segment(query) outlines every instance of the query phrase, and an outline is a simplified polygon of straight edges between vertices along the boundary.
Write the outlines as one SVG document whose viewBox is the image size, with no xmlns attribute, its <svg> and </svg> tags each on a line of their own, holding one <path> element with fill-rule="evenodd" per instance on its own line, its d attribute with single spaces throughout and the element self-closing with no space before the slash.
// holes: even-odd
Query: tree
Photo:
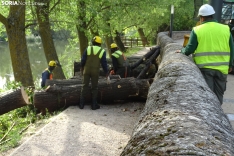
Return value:
<svg viewBox="0 0 234 156">
<path fill-rule="evenodd" d="M 10 51 L 11 59 L 14 75 L 15 81 L 21 82 L 23 86 L 34 86 L 33 80 L 28 53 L 25 34 L 25 12 L 26 6 L 24 5 L 20 5 L 19 1 L 14 1 L 14 3 L 19 3 L 19 5 L 10 5 L 9 8 L 10 6 L 8 17 L 5 17 L 1 12 L 0 15 L 0 22 L 5 26 L 8 38 L 9 47 Z M 20 1 L 23 3 L 26 1 L 24 0 Z"/>
<path fill-rule="evenodd" d="M 38 3 L 42 3 L 45 5 L 36 5 L 36 10 L 37 18 L 39 26 L 39 32 L 42 42 L 47 62 L 48 62 L 51 60 L 57 60 L 59 63 L 59 59 L 57 55 L 53 40 L 50 27 L 49 15 L 50 13 L 53 9 L 59 2 L 59 1 L 50 9 L 50 1 L 46 0 L 36 0 L 34 1 Z M 54 78 L 61 79 L 65 79 L 65 76 L 61 67 L 57 67 L 54 71 Z"/>
</svg>

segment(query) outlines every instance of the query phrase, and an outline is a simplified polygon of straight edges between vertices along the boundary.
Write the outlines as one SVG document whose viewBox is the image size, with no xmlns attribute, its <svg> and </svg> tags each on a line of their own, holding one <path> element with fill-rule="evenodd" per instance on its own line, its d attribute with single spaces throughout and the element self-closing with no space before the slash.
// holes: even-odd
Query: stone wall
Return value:
<svg viewBox="0 0 234 156">
<path fill-rule="evenodd" d="M 158 44 L 161 48 L 161 62 L 153 83 L 151 85 L 145 107 L 141 114 L 132 134 L 131 138 L 121 154 L 122 156 L 129 155 L 158 155 L 162 156 L 167 155 L 189 155 L 214 156 L 219 155 L 230 156 L 234 156 L 234 132 L 230 123 L 227 117 L 224 113 L 217 98 L 207 85 L 202 75 L 197 67 L 193 62 L 191 58 L 179 53 L 175 53 L 175 50 L 183 48 L 182 46 L 175 42 L 164 33 L 158 33 Z"/>
</svg>

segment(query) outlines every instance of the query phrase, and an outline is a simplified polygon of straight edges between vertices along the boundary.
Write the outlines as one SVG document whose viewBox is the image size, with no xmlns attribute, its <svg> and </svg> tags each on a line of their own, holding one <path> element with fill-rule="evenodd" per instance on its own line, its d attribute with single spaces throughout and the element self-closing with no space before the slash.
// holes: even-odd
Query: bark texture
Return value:
<svg viewBox="0 0 234 156">
<path fill-rule="evenodd" d="M 158 155 L 162 156 L 167 155 L 199 155 L 203 156 L 214 155 L 225 155 L 230 156 L 234 155 L 234 132 L 230 123 L 227 117 L 224 113 L 217 98 L 207 85 L 200 71 L 190 58 L 182 54 L 176 53 L 174 51 L 183 48 L 163 33 L 158 33 L 158 43 L 163 50 L 161 54 L 162 58 L 159 68 L 154 81 L 151 85 L 145 107 L 133 131 L 131 138 L 121 155 Z"/>
<path fill-rule="evenodd" d="M 43 110 L 46 108 L 51 111 L 57 110 L 61 108 L 65 108 L 72 105 L 77 105 L 79 102 L 80 93 L 82 85 L 79 80 L 71 79 L 73 80 L 67 80 L 55 81 L 51 80 L 51 82 L 47 81 L 51 84 L 45 91 L 34 91 L 34 103 L 35 107 L 39 110 Z M 99 81 L 98 88 L 98 96 L 97 101 L 100 103 L 112 103 L 116 101 L 123 100 L 132 99 L 133 97 L 146 99 L 149 87 L 152 80 L 141 80 L 130 77 L 131 78 L 115 79 L 111 79 L 111 84 L 107 84 L 105 79 Z M 90 91 L 85 98 L 85 103 L 87 104 L 91 102 L 91 87 Z M 68 84 L 70 85 L 63 85 Z"/>
<path fill-rule="evenodd" d="M 83 53 L 87 47 L 88 45 L 88 39 L 85 33 L 85 30 L 87 30 L 87 23 L 85 22 L 86 20 L 86 6 L 85 1 L 81 0 L 82 1 L 77 2 L 78 20 L 78 24 L 76 26 L 77 31 L 78 35 L 79 43 L 80 55 L 82 58 Z"/>
<path fill-rule="evenodd" d="M 6 20 L 5 17 L 1 16 L 0 20 L 1 20 L 4 25 L 5 25 L 7 33 L 10 52 L 13 70 L 15 81 L 21 82 L 23 86 L 27 87 L 28 86 L 34 86 L 32 73 L 31 71 L 29 58 L 25 34 L 25 5 L 10 5 L 10 11 L 8 16 Z M 26 2 L 24 1 L 26 0 L 22 0 L 22 3 Z"/>
<path fill-rule="evenodd" d="M 57 60 L 59 63 L 59 61 L 54 44 L 51 32 L 50 25 L 49 17 L 50 13 L 49 9 L 50 7 L 50 1 L 44 0 L 36 0 L 34 1 L 42 3 L 45 5 L 36 5 L 36 10 L 37 18 L 39 26 L 39 33 L 42 41 L 43 47 L 47 62 L 49 63 L 49 61 L 53 60 Z M 65 79 L 65 76 L 61 67 L 56 67 L 53 72 L 54 74 L 53 78 L 56 79 Z"/>
<path fill-rule="evenodd" d="M 25 106 L 28 104 L 29 104 L 27 97 L 27 95 L 25 91 L 24 92 L 24 88 L 19 89 L 13 90 L 12 90 L 5 92 L 1 94 L 0 95 L 0 115 L 4 114 L 15 109 Z"/>
</svg>

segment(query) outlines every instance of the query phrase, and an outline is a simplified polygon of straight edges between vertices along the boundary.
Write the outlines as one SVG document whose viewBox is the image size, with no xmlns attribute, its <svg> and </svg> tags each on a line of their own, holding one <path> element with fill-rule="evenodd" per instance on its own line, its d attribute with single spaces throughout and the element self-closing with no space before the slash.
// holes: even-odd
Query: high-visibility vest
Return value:
<svg viewBox="0 0 234 156">
<path fill-rule="evenodd" d="M 85 66 L 86 70 L 87 68 L 90 69 L 96 69 L 98 73 L 99 71 L 100 65 L 100 61 L 105 51 L 105 50 L 98 46 L 88 46 L 87 51 L 87 58 Z"/>
<path fill-rule="evenodd" d="M 47 68 L 44 70 L 49 72 L 49 79 L 52 80 L 53 79 L 53 75 L 51 71 Z"/>
<path fill-rule="evenodd" d="M 230 57 L 230 48 L 229 44 L 230 34 L 229 27 L 225 25 L 217 23 L 218 22 L 208 22 L 201 25 L 194 27 L 194 31 L 197 36 L 198 45 L 194 54 L 193 57 L 196 64 L 199 68 L 206 68 L 218 70 L 224 74 L 228 74 L 229 65 Z"/>
<path fill-rule="evenodd" d="M 118 63 L 118 66 L 119 68 L 124 67 L 125 64 L 123 63 L 125 63 L 127 59 L 126 58 L 121 51 L 118 50 L 116 51 L 113 53 L 112 52 L 112 56 L 113 56 L 117 59 Z"/>
</svg>

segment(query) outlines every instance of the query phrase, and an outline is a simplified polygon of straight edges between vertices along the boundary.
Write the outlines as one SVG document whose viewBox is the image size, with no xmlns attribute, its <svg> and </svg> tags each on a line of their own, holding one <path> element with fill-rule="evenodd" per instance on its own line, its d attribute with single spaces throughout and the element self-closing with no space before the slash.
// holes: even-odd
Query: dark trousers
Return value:
<svg viewBox="0 0 234 156">
<path fill-rule="evenodd" d="M 96 99 L 98 94 L 98 85 L 99 73 L 95 72 L 97 73 L 90 71 L 92 72 L 84 72 L 82 83 L 81 96 L 83 99 L 85 95 L 86 96 L 87 93 L 89 89 L 89 83 L 91 79 L 91 83 L 92 97 L 94 99 Z"/>
<path fill-rule="evenodd" d="M 130 77 L 130 71 L 131 73 L 130 68 L 131 67 L 121 67 L 123 68 L 118 68 L 116 72 L 116 75 L 120 75 L 121 79 L 122 78 Z"/>
<path fill-rule="evenodd" d="M 223 97 L 224 93 L 226 90 L 227 75 L 224 74 L 217 70 L 209 69 L 202 68 L 201 70 L 200 68 L 201 73 L 202 73 L 205 80 L 209 87 L 216 95 L 222 106 L 223 101 Z"/>
</svg>

